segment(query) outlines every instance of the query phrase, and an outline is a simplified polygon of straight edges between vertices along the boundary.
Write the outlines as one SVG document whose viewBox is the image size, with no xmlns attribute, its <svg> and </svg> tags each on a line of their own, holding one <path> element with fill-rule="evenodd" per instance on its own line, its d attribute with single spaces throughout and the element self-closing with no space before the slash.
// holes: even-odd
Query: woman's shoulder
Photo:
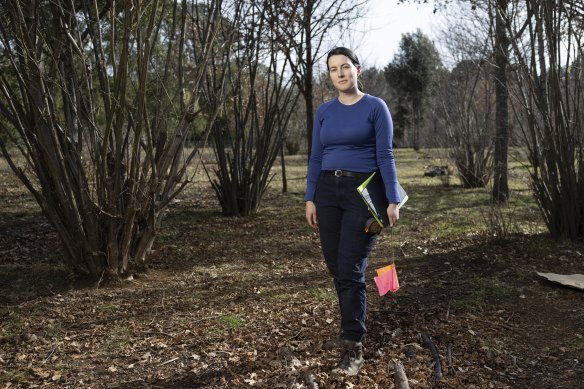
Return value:
<svg viewBox="0 0 584 389">
<path fill-rule="evenodd" d="M 334 106 L 337 101 L 336 97 L 320 104 L 318 108 L 317 109 L 317 114 L 322 114 L 333 106 Z"/>
<path fill-rule="evenodd" d="M 382 99 L 376 96 L 374 96 L 369 94 L 365 94 L 362 99 L 367 103 L 373 108 L 380 109 L 378 108 L 384 109 L 388 109 L 387 103 Z"/>
<path fill-rule="evenodd" d="M 332 99 L 325 101 L 324 102 L 320 104 L 319 109 L 326 109 L 331 106 L 335 104 L 338 100 L 337 98 L 332 98 Z"/>
</svg>

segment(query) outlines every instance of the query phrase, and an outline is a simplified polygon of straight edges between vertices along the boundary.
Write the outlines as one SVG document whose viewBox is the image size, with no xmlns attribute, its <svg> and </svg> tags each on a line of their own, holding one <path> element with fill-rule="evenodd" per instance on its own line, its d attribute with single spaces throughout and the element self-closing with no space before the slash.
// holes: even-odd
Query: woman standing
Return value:
<svg viewBox="0 0 584 389">
<path fill-rule="evenodd" d="M 392 147 L 393 126 L 391 117 L 385 101 L 360 91 L 358 81 L 362 68 L 357 57 L 350 49 L 338 47 L 328 52 L 327 67 L 331 81 L 338 92 L 338 97 L 322 104 L 316 111 L 313 133 L 311 155 L 308 168 L 306 196 L 306 218 L 309 225 L 319 229 L 321 244 L 326 264 L 333 278 L 340 306 L 341 320 L 341 337 L 334 343 L 344 351 L 334 371 L 355 375 L 363 363 L 363 342 L 366 331 L 366 297 L 365 272 L 368 257 L 378 237 L 364 232 L 364 226 L 371 215 L 356 189 L 372 172 L 378 171 L 383 179 L 384 188 L 389 205 L 387 211 L 390 227 L 394 226 L 399 218 L 398 204 L 400 200 L 397 187 L 398 183 Z"/>
</svg>

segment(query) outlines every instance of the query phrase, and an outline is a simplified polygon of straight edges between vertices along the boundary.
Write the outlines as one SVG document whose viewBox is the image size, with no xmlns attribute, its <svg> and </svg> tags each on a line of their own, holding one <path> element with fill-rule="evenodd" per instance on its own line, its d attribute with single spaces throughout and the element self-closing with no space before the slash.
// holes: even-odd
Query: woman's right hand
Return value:
<svg viewBox="0 0 584 389">
<path fill-rule="evenodd" d="M 306 219 L 308 223 L 312 228 L 316 229 L 318 225 L 317 219 L 316 208 L 316 207 L 313 201 L 306 201 Z"/>
</svg>

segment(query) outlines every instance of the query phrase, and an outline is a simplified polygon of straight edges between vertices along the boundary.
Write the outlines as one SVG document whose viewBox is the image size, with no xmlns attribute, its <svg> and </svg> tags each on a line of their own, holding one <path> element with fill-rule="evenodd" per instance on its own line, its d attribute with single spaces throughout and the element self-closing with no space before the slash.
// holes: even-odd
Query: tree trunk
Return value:
<svg viewBox="0 0 584 389">
<path fill-rule="evenodd" d="M 305 34 L 306 38 L 306 76 L 304 79 L 304 95 L 306 110 L 306 126 L 307 130 L 306 134 L 307 138 L 307 151 L 308 159 L 310 159 L 312 145 L 313 125 L 314 120 L 313 81 L 313 71 L 314 63 L 312 43 L 312 25 L 310 19 L 313 13 L 314 0 L 308 0 L 306 8 L 306 16 L 307 20 L 304 21 Z"/>
<path fill-rule="evenodd" d="M 283 141 L 280 150 L 281 163 L 282 179 L 282 193 L 287 193 L 288 190 L 287 185 L 286 168 L 285 163 L 284 148 L 285 146 Z"/>
<path fill-rule="evenodd" d="M 507 11 L 508 0 L 498 0 L 496 5 L 495 46 L 495 64 L 496 92 L 496 133 L 494 151 L 494 156 L 493 187 L 492 198 L 495 203 L 501 203 L 506 202 L 509 196 L 508 180 L 507 169 L 509 134 L 508 103 L 508 94 L 507 71 L 509 48 L 510 44 L 503 16 Z"/>
</svg>

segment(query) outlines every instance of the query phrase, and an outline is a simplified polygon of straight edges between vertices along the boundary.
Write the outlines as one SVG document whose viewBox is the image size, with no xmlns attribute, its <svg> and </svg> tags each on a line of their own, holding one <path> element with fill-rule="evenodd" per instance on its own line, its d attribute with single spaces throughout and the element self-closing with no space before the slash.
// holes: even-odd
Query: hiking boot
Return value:
<svg viewBox="0 0 584 389">
<path fill-rule="evenodd" d="M 329 340 L 323 343 L 322 348 L 322 349 L 326 351 L 330 351 L 338 349 L 345 349 L 350 348 L 357 342 L 346 340 L 344 339 L 339 336 L 339 337 L 335 339 Z"/>
<path fill-rule="evenodd" d="M 341 340 L 343 344 L 343 352 L 340 360 L 337 365 L 332 371 L 333 374 L 344 373 L 350 376 L 357 374 L 360 368 L 364 364 L 363 351 L 363 347 L 361 342 L 354 342 L 345 340 Z"/>
</svg>

